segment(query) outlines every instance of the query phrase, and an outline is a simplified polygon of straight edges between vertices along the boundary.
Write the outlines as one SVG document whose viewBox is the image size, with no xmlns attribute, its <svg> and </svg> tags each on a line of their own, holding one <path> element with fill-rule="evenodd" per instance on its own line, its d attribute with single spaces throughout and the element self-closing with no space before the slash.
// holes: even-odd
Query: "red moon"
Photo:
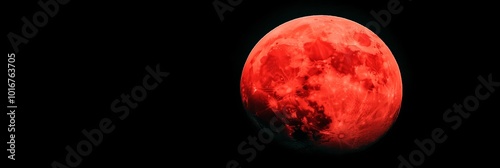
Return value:
<svg viewBox="0 0 500 168">
<path fill-rule="evenodd" d="M 240 84 L 240 91 L 244 109 L 261 121 L 270 121 L 273 117 L 277 117 L 283 121 L 284 129 L 282 133 L 293 141 L 306 142 L 315 146 L 332 148 L 344 151 L 351 151 L 367 147 L 381 138 L 390 128 L 397 119 L 402 101 L 402 80 L 398 65 L 391 51 L 381 39 L 369 29 L 353 21 L 340 17 L 325 15 L 312 15 L 294 19 L 280 25 L 269 32 L 259 40 L 249 54 L 243 68 Z"/>
</svg>

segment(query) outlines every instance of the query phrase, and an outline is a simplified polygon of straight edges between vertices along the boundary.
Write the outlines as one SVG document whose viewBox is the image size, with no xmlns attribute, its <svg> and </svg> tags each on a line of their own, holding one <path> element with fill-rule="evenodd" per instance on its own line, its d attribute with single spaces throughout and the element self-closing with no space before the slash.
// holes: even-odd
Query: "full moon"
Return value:
<svg viewBox="0 0 500 168">
<path fill-rule="evenodd" d="M 389 48 L 377 35 L 367 28 L 353 21 L 341 17 L 325 15 L 312 15 L 298 18 L 288 21 L 271 30 L 257 42 L 249 54 L 243 68 L 240 83 L 240 92 L 244 108 L 255 120 L 274 128 L 283 128 L 274 134 L 281 134 L 289 141 L 306 147 L 310 146 L 331 149 L 339 151 L 354 151 L 368 147 L 380 139 L 391 127 L 398 117 L 402 101 L 402 81 L 400 71 L 395 58 Z"/>
</svg>

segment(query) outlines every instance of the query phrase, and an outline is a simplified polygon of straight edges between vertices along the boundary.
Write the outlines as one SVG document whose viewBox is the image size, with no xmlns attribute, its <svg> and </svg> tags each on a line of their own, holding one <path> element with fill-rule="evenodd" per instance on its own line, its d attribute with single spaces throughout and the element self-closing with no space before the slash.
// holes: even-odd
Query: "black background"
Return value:
<svg viewBox="0 0 500 168">
<path fill-rule="evenodd" d="M 84 157 L 79 167 L 95 167 L 152 166 L 171 167 L 175 165 L 217 167 L 225 167 L 229 160 L 236 160 L 244 167 L 367 167 L 397 167 L 399 154 L 407 158 L 409 153 L 418 148 L 412 141 L 431 137 L 431 131 L 437 127 L 445 129 L 448 139 L 442 144 L 438 144 L 434 153 L 426 158 L 421 167 L 481 167 L 495 164 L 499 148 L 497 134 L 498 92 L 485 101 L 480 102 L 479 108 L 454 132 L 442 119 L 442 114 L 455 103 L 462 103 L 465 97 L 473 95 L 480 75 L 493 74 L 493 80 L 500 81 L 499 65 L 495 60 L 499 34 L 495 25 L 497 21 L 494 4 L 479 1 L 442 3 L 419 0 L 400 0 L 404 11 L 391 17 L 391 22 L 378 34 L 391 49 L 398 62 L 403 80 L 403 102 L 399 118 L 389 132 L 378 142 L 364 151 L 343 156 L 323 154 L 311 155 L 286 151 L 273 143 L 269 144 L 249 164 L 243 160 L 247 157 L 237 153 L 237 146 L 248 137 L 257 135 L 242 107 L 239 91 L 239 80 L 246 57 L 255 43 L 271 29 L 286 21 L 305 15 L 324 14 L 340 16 L 364 24 L 374 19 L 369 12 L 386 9 L 388 0 L 366 2 L 358 1 L 276 1 L 272 2 L 243 0 L 233 11 L 224 13 L 225 18 L 221 23 L 211 1 L 199 2 L 180 1 L 164 2 L 149 1 L 133 2 L 72 1 L 60 7 L 60 11 L 26 44 L 22 44 L 16 54 L 16 82 L 18 109 L 16 117 L 16 161 L 8 161 L 17 167 L 26 166 L 50 167 L 54 160 L 65 164 L 66 146 L 75 147 L 78 142 L 85 139 L 80 131 L 97 128 L 100 120 L 106 117 L 112 119 L 116 128 L 112 133 L 104 135 L 103 143 L 94 148 L 89 156 Z M 171 74 L 156 89 L 148 93 L 147 98 L 124 120 L 119 120 L 118 115 L 111 112 L 109 104 L 123 93 L 128 94 L 134 86 L 142 84 L 146 66 L 157 66 Z M 5 31 L 21 34 L 21 17 L 25 16 L 30 20 L 34 13 L 41 9 L 35 1 L 9 1 L 7 5 Z M 6 37 L 6 53 L 14 52 Z"/>
</svg>

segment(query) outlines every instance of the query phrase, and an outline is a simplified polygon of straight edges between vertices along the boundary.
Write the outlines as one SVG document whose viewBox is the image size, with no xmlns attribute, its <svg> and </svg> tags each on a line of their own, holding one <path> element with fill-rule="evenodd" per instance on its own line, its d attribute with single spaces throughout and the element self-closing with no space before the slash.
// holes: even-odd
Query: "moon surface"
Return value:
<svg viewBox="0 0 500 168">
<path fill-rule="evenodd" d="M 284 127 L 283 134 L 292 141 L 343 151 L 351 151 L 369 146 L 381 138 L 390 128 L 397 119 L 402 101 L 402 80 L 398 65 L 391 51 L 381 39 L 369 29 L 353 21 L 340 17 L 325 15 L 312 15 L 294 19 L 284 23 L 273 29 L 260 39 L 249 54 L 243 68 L 240 84 L 240 92 L 245 110 L 260 121 L 269 122 L 274 117 L 279 118 Z"/>
</svg>

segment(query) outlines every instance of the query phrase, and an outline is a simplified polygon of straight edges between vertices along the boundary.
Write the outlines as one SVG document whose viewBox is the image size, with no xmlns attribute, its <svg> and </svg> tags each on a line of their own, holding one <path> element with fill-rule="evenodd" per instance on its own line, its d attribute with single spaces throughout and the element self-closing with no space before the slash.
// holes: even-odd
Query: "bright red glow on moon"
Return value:
<svg viewBox="0 0 500 168">
<path fill-rule="evenodd" d="M 240 84 L 240 91 L 244 107 L 247 111 L 263 121 L 268 121 L 279 113 L 288 121 L 283 132 L 292 140 L 310 142 L 317 146 L 349 151 L 362 148 L 374 143 L 388 131 L 398 116 L 402 100 L 402 80 L 398 65 L 391 51 L 379 37 L 367 28 L 353 21 L 339 17 L 323 15 L 314 15 L 295 19 L 282 24 L 269 32 L 254 46 L 247 59 L 243 69 Z"/>
</svg>

